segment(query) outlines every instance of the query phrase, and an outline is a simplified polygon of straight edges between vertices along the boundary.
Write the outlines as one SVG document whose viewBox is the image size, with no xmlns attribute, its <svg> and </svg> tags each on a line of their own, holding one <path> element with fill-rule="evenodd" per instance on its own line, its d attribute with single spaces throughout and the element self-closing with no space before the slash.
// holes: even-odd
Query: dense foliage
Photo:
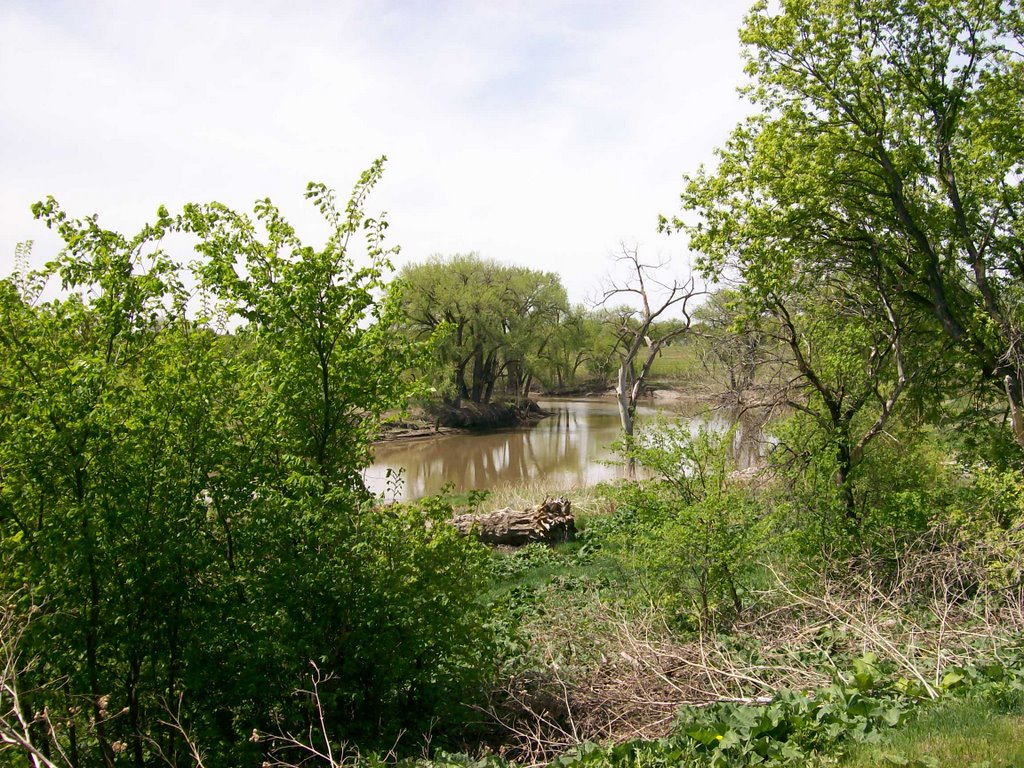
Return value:
<svg viewBox="0 0 1024 768">
<path fill-rule="evenodd" d="M 499 379 L 505 381 L 505 394 L 524 398 L 541 372 L 547 347 L 556 345 L 560 326 L 569 316 L 566 294 L 558 275 L 503 265 L 469 254 L 446 259 L 435 257 L 421 264 L 406 266 L 401 275 L 407 322 L 412 336 L 423 339 L 440 333 L 436 379 L 442 394 L 476 403 L 490 403 Z M 571 334 L 579 325 L 571 324 L 567 330 Z"/>
<path fill-rule="evenodd" d="M 616 543 L 631 553 L 625 565 L 636 570 L 638 577 L 646 584 L 645 595 L 659 605 L 675 626 L 707 630 L 724 625 L 744 610 L 741 594 L 746 575 L 765 545 L 768 530 L 753 496 L 730 478 L 734 467 L 731 457 L 735 429 L 718 434 L 701 427 L 694 436 L 687 425 L 661 424 L 643 432 L 623 447 L 628 457 L 653 477 L 643 484 L 627 484 L 613 493 L 621 513 L 630 514 L 633 525 Z"/>
<path fill-rule="evenodd" d="M 359 472 L 368 460 L 368 441 L 385 409 L 401 406 L 409 391 L 401 381 L 417 350 L 390 337 L 397 298 L 381 299 L 389 266 L 382 240 L 385 222 L 364 217 L 363 199 L 381 173 L 379 162 L 360 181 L 346 210 L 339 214 L 327 189 L 311 185 L 309 193 L 334 230 L 323 249 L 305 246 L 268 200 L 256 204 L 256 222 L 217 204 L 189 207 L 176 219 L 166 212 L 132 239 L 101 228 L 95 217 L 74 221 L 52 200 L 37 205 L 36 214 L 61 235 L 67 248 L 39 273 L 20 273 L 0 284 L 0 425 L 0 579 L 24 625 L 21 635 L 20 713 L 50 713 L 29 729 L 37 748 L 49 756 L 63 752 L 73 766 L 155 763 L 161 754 L 174 765 L 192 762 L 185 732 L 207 752 L 206 766 L 259 761 L 264 746 L 251 733 L 304 730 L 315 711 L 289 693 L 302 685 L 314 661 L 324 678 L 319 704 L 334 737 L 375 742 L 405 728 L 422 728 L 467 699 L 488 670 L 487 636 L 474 594 L 482 554 L 439 521 L 451 512 L 439 504 L 382 508 L 364 490 Z M 240 321 L 230 334 L 187 311 L 186 274 L 160 247 L 160 239 L 173 229 L 195 233 L 201 256 L 196 275 L 206 305 Z"/>
<path fill-rule="evenodd" d="M 534 389 L 562 394 L 580 388 L 598 389 L 613 386 L 619 370 L 625 374 L 631 413 L 653 366 L 668 344 L 675 342 L 688 330 L 693 301 L 700 293 L 690 284 L 678 284 L 663 297 L 664 264 L 644 264 L 632 250 L 632 267 L 597 307 L 570 306 L 558 275 L 495 262 L 473 254 L 432 258 L 404 267 L 392 290 L 401 296 L 406 337 L 423 342 L 432 341 L 434 354 L 416 367 L 417 376 L 430 382 L 433 398 L 453 402 L 489 403 L 492 399 L 523 399 Z M 647 305 L 629 299 L 644 293 Z"/>
<path fill-rule="evenodd" d="M 764 2 L 754 6 L 741 33 L 752 83 L 747 92 L 759 112 L 738 126 L 720 152 L 719 167 L 692 175 L 682 197 L 685 211 L 670 226 L 687 230 L 708 274 L 737 269 L 753 308 L 770 311 L 783 325 L 785 339 L 812 395 L 811 413 L 833 435 L 840 472 L 851 472 L 864 443 L 890 416 L 911 380 L 945 374 L 962 381 L 971 375 L 991 400 L 1002 401 L 1017 444 L 1024 445 L 1024 398 L 1020 350 L 1023 264 L 1020 246 L 1022 146 L 1018 126 L 1024 97 L 1021 55 L 1024 21 L 1017 4 L 967 0 L 836 2 L 821 4 L 792 0 L 775 9 Z M 838 341 L 820 337 L 822 326 L 843 334 Z M 873 415 L 860 429 L 852 424 L 866 408 Z M 939 356 L 938 371 L 921 372 Z M 954 356 L 943 352 L 939 339 L 952 346 Z M 915 358 L 910 347 L 932 347 Z M 803 356 L 804 345 L 824 351 Z M 844 381 L 855 373 L 862 381 Z"/>
</svg>

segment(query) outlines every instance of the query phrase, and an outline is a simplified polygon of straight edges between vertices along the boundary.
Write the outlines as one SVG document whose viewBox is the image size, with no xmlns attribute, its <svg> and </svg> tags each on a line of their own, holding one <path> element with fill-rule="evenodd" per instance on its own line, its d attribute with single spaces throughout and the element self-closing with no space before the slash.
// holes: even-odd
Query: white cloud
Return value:
<svg viewBox="0 0 1024 768">
<path fill-rule="evenodd" d="M 744 110 L 734 93 L 741 71 L 736 34 L 746 0 L 671 2 L 371 2 L 274 4 L 242 3 L 24 2 L 0 6 L 0 26 L 7 32 L 0 62 L 0 273 L 9 272 L 15 242 L 37 237 L 40 260 L 52 249 L 26 211 L 32 201 L 53 193 L 73 215 L 99 212 L 102 224 L 131 231 L 160 205 L 215 199 L 246 209 L 256 197 L 271 196 L 305 233 L 323 231 L 301 196 L 306 180 L 323 180 L 343 193 L 376 155 L 389 154 L 388 171 L 369 208 L 389 210 L 392 240 L 403 246 L 403 259 L 417 260 L 433 253 L 478 250 L 486 256 L 561 272 L 576 300 L 595 284 L 620 238 L 678 252 L 681 241 L 663 242 L 653 229 L 658 212 L 674 212 L 682 173 L 706 161 Z"/>
</svg>

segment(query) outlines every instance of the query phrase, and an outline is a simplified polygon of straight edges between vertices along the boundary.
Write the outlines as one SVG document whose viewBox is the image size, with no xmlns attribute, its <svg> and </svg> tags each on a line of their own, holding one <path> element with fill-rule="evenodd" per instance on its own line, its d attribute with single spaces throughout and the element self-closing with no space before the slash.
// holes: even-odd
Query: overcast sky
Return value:
<svg viewBox="0 0 1024 768">
<path fill-rule="evenodd" d="M 476 251 L 486 257 L 560 273 L 576 302 L 595 289 L 620 241 L 638 242 L 645 253 L 672 256 L 682 269 L 686 258 L 683 240 L 656 234 L 657 215 L 676 213 L 681 175 L 712 159 L 712 151 L 748 109 L 735 92 L 743 77 L 737 32 L 750 0 L 475 1 L 165 2 L 102 0 L 0 0 L 0 275 L 12 271 L 15 243 L 35 239 L 34 258 L 43 262 L 59 245 L 30 214 L 30 203 L 51 194 L 75 217 L 98 213 L 102 225 L 134 234 L 162 202 L 173 211 L 185 202 L 217 200 L 250 212 L 254 199 L 270 196 L 310 242 L 320 242 L 324 230 L 302 195 L 308 180 L 335 186 L 343 200 L 359 174 L 378 155 L 389 156 L 385 175 L 366 208 L 388 213 L 390 242 L 402 246 L 399 264 L 436 255 Z"/>
</svg>

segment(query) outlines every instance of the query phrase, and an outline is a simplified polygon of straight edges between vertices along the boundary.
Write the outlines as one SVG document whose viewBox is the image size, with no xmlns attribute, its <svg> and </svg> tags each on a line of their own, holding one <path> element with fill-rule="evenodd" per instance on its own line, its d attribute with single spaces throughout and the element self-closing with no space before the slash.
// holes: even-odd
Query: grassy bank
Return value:
<svg viewBox="0 0 1024 768">
<path fill-rule="evenodd" d="M 857 746 L 841 764 L 846 768 L 873 768 L 877 766 L 904 766 L 908 768 L 965 768 L 985 766 L 989 768 L 1015 768 L 1024 765 L 1024 708 L 1019 701 L 1010 706 L 982 698 L 941 704 L 925 712 L 901 729 L 889 735 L 878 744 Z"/>
</svg>

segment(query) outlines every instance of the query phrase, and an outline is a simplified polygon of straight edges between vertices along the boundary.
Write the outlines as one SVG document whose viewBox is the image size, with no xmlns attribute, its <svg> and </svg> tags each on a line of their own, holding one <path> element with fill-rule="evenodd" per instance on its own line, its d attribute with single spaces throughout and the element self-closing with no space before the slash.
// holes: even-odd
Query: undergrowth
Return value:
<svg viewBox="0 0 1024 768">
<path fill-rule="evenodd" d="M 738 768 L 742 766 L 835 766 L 853 747 L 855 760 L 843 765 L 885 765 L 930 768 L 941 763 L 904 756 L 897 748 L 864 750 L 857 745 L 882 745 L 891 730 L 912 720 L 924 728 L 947 722 L 957 713 L 977 711 L 979 705 L 1001 712 L 1024 714 L 1024 652 L 1016 648 L 1006 660 L 950 668 L 944 672 L 937 699 L 928 698 L 912 680 L 894 675 L 891 667 L 871 654 L 853 661 L 849 670 L 838 675 L 832 683 L 808 692 L 784 690 L 763 703 L 715 702 L 707 706 L 690 706 L 680 709 L 670 732 L 664 738 L 631 740 L 609 745 L 587 742 L 550 763 L 553 768 Z M 496 755 L 474 760 L 464 755 L 440 753 L 428 765 L 480 768 L 509 765 Z"/>
<path fill-rule="evenodd" d="M 474 757 L 437 752 L 436 765 L 553 765 L 559 768 L 619 768 L 671 766 L 835 765 L 847 754 L 877 744 L 951 705 L 1020 713 L 1024 692 L 1024 654 L 1016 648 L 1022 616 L 1021 559 L 1016 547 L 1018 504 L 1004 516 L 1004 537 L 972 535 L 971 520 L 984 512 L 989 499 L 1007 499 L 1002 486 L 994 491 L 965 483 L 957 493 L 955 510 L 938 510 L 928 532 L 895 540 L 886 551 L 812 564 L 789 539 L 815 533 L 797 528 L 782 537 L 769 517 L 771 498 L 749 495 L 743 523 L 719 549 L 707 550 L 699 533 L 737 513 L 733 500 L 743 495 L 723 466 L 708 465 L 712 481 L 693 493 L 690 507 L 664 491 L 665 484 L 602 486 L 587 497 L 595 513 L 581 516 L 577 540 L 550 548 L 538 544 L 492 555 L 488 567 L 492 587 L 486 594 L 501 655 L 500 678 L 480 714 L 494 726 L 495 737 Z M 869 758 L 919 768 L 907 746 Z M 735 547 L 736 536 L 772 537 L 773 546 Z M 704 603 L 667 600 L 701 593 Z M 689 517 L 693 504 L 714 514 Z M 1005 730 L 1020 721 L 999 720 Z M 709 453 L 720 447 L 707 439 Z"/>
</svg>

